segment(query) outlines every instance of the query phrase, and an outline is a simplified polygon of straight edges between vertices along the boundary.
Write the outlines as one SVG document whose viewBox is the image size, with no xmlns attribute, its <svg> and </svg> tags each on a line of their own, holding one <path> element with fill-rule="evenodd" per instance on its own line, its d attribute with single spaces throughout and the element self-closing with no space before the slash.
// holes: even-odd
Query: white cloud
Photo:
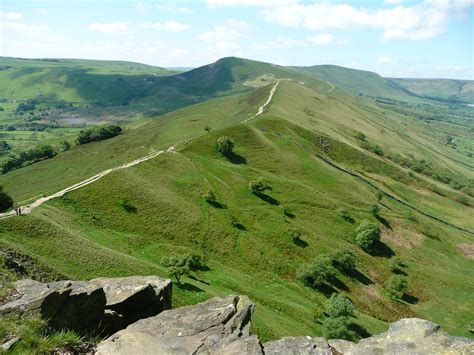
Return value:
<svg viewBox="0 0 474 355">
<path fill-rule="evenodd" d="M 0 11 L 0 19 L 3 20 L 11 20 L 16 21 L 14 20 L 19 20 L 23 19 L 23 15 L 21 13 L 15 12 L 6 12 Z"/>
<path fill-rule="evenodd" d="M 36 25 L 32 25 L 23 23 L 11 22 L 2 22 L 4 23 L 0 23 L 0 30 L 3 31 L 12 31 L 19 32 L 23 34 L 25 34 L 46 33 L 48 30 L 48 26 L 44 24 Z"/>
<path fill-rule="evenodd" d="M 140 25 L 139 27 L 146 29 L 161 30 L 171 31 L 175 32 L 182 31 L 186 30 L 190 28 L 188 25 L 175 21 L 171 20 L 169 21 L 161 22 L 149 23 L 145 23 Z"/>
<path fill-rule="evenodd" d="M 40 8 L 36 10 L 41 14 L 44 15 L 48 14 L 48 10 L 43 8 Z"/>
<path fill-rule="evenodd" d="M 201 34 L 197 38 L 210 44 L 212 46 L 218 49 L 235 49 L 240 48 L 236 40 L 247 37 L 247 32 L 250 27 L 246 22 L 238 20 L 230 19 L 226 21 L 225 20 L 224 24 L 216 26 L 211 30 Z"/>
<path fill-rule="evenodd" d="M 101 33 L 115 35 L 119 35 L 130 34 L 128 23 L 124 22 L 116 22 L 112 23 L 97 23 L 89 24 L 87 28 L 90 31 L 100 32 Z"/>
<path fill-rule="evenodd" d="M 383 1 L 387 4 L 393 5 L 397 5 L 400 4 L 404 2 L 404 0 L 385 0 Z"/>
<path fill-rule="evenodd" d="M 383 57 L 379 57 L 376 62 L 378 63 L 376 64 L 394 64 L 398 63 L 398 59 L 390 58 L 391 57 L 381 56 Z"/>
<path fill-rule="evenodd" d="M 326 45 L 332 43 L 334 39 L 334 36 L 330 34 L 326 33 L 321 34 L 315 35 L 308 37 L 308 41 L 313 44 L 320 45 Z"/>
<path fill-rule="evenodd" d="M 400 5 L 389 9 L 377 9 L 357 8 L 347 4 L 322 3 L 306 4 L 296 3 L 263 10 L 264 19 L 268 22 L 290 27 L 301 27 L 316 31 L 332 29 L 339 30 L 378 29 L 383 31 L 383 39 L 390 39 L 401 38 L 415 40 L 419 40 L 437 37 L 444 32 L 447 23 L 454 12 L 463 12 L 473 4 L 473 0 L 424 0 L 423 2 L 412 6 L 404 6 Z"/>
<path fill-rule="evenodd" d="M 263 50 L 281 48 L 286 48 L 303 46 L 307 46 L 308 44 L 306 41 L 298 40 L 286 37 L 278 37 L 277 40 L 273 41 L 269 41 L 260 43 L 252 44 L 251 48 L 259 50 Z"/>
<path fill-rule="evenodd" d="M 211 7 L 222 7 L 226 6 L 241 7 L 266 7 L 271 8 L 279 6 L 287 5 L 292 4 L 297 2 L 297 0 L 206 0 L 207 5 Z"/>
</svg>

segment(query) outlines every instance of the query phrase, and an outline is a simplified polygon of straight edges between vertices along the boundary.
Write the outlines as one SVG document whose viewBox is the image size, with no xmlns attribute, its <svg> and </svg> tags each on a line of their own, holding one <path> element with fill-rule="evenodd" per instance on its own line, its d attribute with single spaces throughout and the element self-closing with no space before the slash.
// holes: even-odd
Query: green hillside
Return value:
<svg viewBox="0 0 474 355">
<path fill-rule="evenodd" d="M 323 80 L 326 80 L 333 84 L 335 87 L 355 95 L 360 95 L 376 97 L 378 96 L 393 97 L 400 97 L 413 95 L 409 91 L 402 88 L 390 81 L 373 72 L 353 69 L 343 67 L 334 65 L 316 65 L 307 67 L 289 67 L 291 69 L 304 74 L 317 77 Z"/>
<path fill-rule="evenodd" d="M 45 265 L 70 279 L 151 273 L 166 276 L 159 259 L 170 254 L 197 253 L 205 257 L 210 270 L 199 272 L 183 286 L 174 288 L 174 305 L 194 303 L 212 296 L 232 293 L 246 294 L 257 303 L 253 328 L 264 340 L 291 335 L 321 335 L 324 303 L 331 292 L 341 292 L 348 295 L 357 308 L 356 331 L 359 337 L 384 330 L 386 322 L 409 316 L 416 316 L 434 321 L 453 334 L 471 336 L 468 329 L 473 315 L 472 256 L 469 252 L 473 236 L 473 223 L 474 203 L 469 190 L 473 175 L 473 159 L 465 153 L 473 147 L 472 131 L 466 128 L 473 123 L 452 112 L 442 103 L 423 108 L 390 102 L 350 102 L 322 93 L 305 84 L 282 80 L 265 114 L 246 122 L 267 99 L 271 86 L 267 85 L 255 91 L 217 98 L 167 114 L 156 120 L 129 127 L 124 134 L 110 140 L 76 147 L 53 158 L 0 176 L 0 184 L 18 201 L 53 192 L 104 169 L 174 144 L 178 147 L 177 153 L 166 153 L 134 167 L 114 172 L 96 182 L 43 205 L 27 216 L 0 220 L 0 242 L 3 249 L 30 256 L 40 266 Z M 298 270 L 323 254 L 335 259 L 335 253 L 348 249 L 357 255 L 357 269 L 348 274 L 338 271 L 325 287 L 317 289 L 306 287 L 297 280 Z M 391 300 L 384 289 L 384 282 L 394 274 L 390 265 L 395 255 L 402 260 L 409 287 L 403 299 Z M 371 252 L 365 252 L 355 244 L 356 228 L 365 219 L 380 225 L 382 239 Z M 216 140 L 225 134 L 235 142 L 234 154 L 225 157 L 216 150 Z M 261 177 L 269 182 L 272 189 L 259 196 L 249 192 L 249 183 Z M 218 204 L 208 204 L 202 196 L 209 188 L 215 192 Z M 422 116 L 431 109 L 447 115 L 428 122 Z M 209 80 L 209 87 L 236 81 L 220 77 Z M 448 130 L 457 146 L 446 145 L 440 133 Z M 187 80 L 199 82 L 204 79 L 195 73 Z M 297 229 L 302 234 L 295 240 L 290 234 Z M 448 174 L 450 181 L 441 181 L 439 174 Z M 452 184 L 459 180 L 466 184 L 463 188 Z M 238 65 L 230 70 L 232 76 L 239 69 Z M 203 130 L 206 125 L 211 127 L 210 134 Z"/>
<path fill-rule="evenodd" d="M 422 97 L 434 99 L 441 99 L 453 101 L 458 101 L 470 103 L 474 103 L 474 82 L 470 80 L 434 79 L 405 79 L 391 78 L 390 81 Z"/>
</svg>

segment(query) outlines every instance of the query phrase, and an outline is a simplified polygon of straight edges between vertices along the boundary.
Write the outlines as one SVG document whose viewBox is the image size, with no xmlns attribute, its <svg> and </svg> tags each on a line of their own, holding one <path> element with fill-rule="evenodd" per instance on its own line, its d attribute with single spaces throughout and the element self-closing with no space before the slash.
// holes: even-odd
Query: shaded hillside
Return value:
<svg viewBox="0 0 474 355">
<path fill-rule="evenodd" d="M 419 96 L 432 99 L 438 99 L 456 102 L 458 101 L 470 103 L 474 103 L 474 81 L 470 80 L 435 79 L 405 79 L 391 78 L 389 80 Z"/>
</svg>

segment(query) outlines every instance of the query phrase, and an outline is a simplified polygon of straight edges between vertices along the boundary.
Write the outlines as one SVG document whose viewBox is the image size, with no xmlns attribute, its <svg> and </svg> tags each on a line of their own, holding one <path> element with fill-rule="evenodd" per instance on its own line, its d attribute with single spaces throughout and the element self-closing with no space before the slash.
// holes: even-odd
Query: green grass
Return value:
<svg viewBox="0 0 474 355">
<path fill-rule="evenodd" d="M 341 173 L 315 157 L 313 153 L 319 150 L 316 134 L 299 129 L 286 121 L 262 117 L 248 125 L 238 125 L 197 138 L 179 153 L 168 153 L 132 168 L 111 174 L 95 183 L 48 204 L 27 217 L 2 221 L 2 241 L 10 247 L 31 255 L 71 278 L 84 279 L 93 277 L 152 273 L 167 276 L 159 264 L 161 257 L 175 253 L 196 252 L 206 256 L 210 271 L 198 273 L 197 280 L 185 280 L 200 289 L 194 292 L 178 288 L 175 297 L 175 305 L 194 303 L 211 296 L 231 293 L 248 294 L 257 304 L 253 329 L 265 340 L 288 335 L 320 335 L 323 329 L 314 319 L 321 314 L 326 297 L 323 293 L 306 288 L 295 281 L 295 274 L 302 264 L 323 253 L 330 254 L 342 248 L 351 248 L 359 257 L 358 270 L 375 283 L 367 286 L 353 278 L 338 274 L 341 284 L 334 289 L 347 293 L 360 311 L 355 321 L 371 333 L 382 331 L 386 322 L 405 316 L 419 316 L 437 321 L 453 334 L 468 335 L 468 317 L 460 314 L 473 305 L 462 292 L 456 294 L 451 290 L 464 288 L 469 294 L 469 274 L 459 272 L 459 268 L 471 262 L 461 255 L 457 244 L 469 241 L 469 236 L 422 218 L 417 224 L 407 219 L 409 210 L 394 202 L 383 200 L 382 215 L 393 227 L 393 231 L 384 228 L 384 242 L 399 256 L 408 263 L 407 272 L 410 279 L 410 294 L 420 300 L 417 305 L 389 301 L 382 289 L 383 282 L 390 274 L 387 257 L 371 256 L 359 250 L 353 243 L 355 224 L 344 221 L 338 212 L 345 208 L 355 220 L 374 219 L 369 212 L 370 204 L 376 203 L 375 191 L 359 180 Z M 236 154 L 245 158 L 247 164 L 234 164 L 215 151 L 215 140 L 224 133 L 236 142 Z M 269 193 L 280 205 L 272 205 L 251 194 L 247 182 L 260 176 L 269 180 L 273 188 Z M 444 320 L 431 310 L 433 300 L 451 297 L 447 304 L 459 304 L 458 308 Z M 308 246 L 303 248 L 294 244 L 286 233 L 290 226 L 300 227 Z M 224 208 L 213 208 L 200 197 L 209 188 L 213 189 Z M 399 241 L 414 233 L 420 234 L 421 242 L 413 248 L 401 247 Z M 119 204 L 124 198 L 137 209 L 137 213 L 127 213 Z M 247 228 L 241 231 L 231 227 L 232 215 Z M 283 206 L 290 206 L 295 215 L 294 219 L 284 217 Z M 421 233 L 427 224 L 431 229 L 431 239 Z M 423 265 L 429 265 L 429 269 L 419 272 Z M 439 279 L 451 281 L 439 285 Z M 369 291 L 380 297 L 367 296 Z"/>
<path fill-rule="evenodd" d="M 425 159 L 436 169 L 446 169 L 467 178 L 473 178 L 471 157 L 442 143 L 441 134 L 446 124 L 463 149 L 472 148 L 472 138 L 465 128 L 469 123 L 442 103 L 430 104 L 418 99 L 394 105 L 355 99 L 346 102 L 344 93 L 322 94 L 309 85 L 282 81 L 266 114 L 246 123 L 241 122 L 254 114 L 267 97 L 271 86 L 265 86 L 255 91 L 217 98 L 172 112 L 147 122 L 137 121 L 116 138 L 75 148 L 52 159 L 0 176 L 0 182 L 17 202 L 56 191 L 105 169 L 179 142 L 177 153 L 166 153 L 136 166 L 109 174 L 96 182 L 43 205 L 26 217 L 0 220 L 0 241 L 2 249 L 14 250 L 71 279 L 140 274 L 168 275 L 160 263 L 161 257 L 181 253 L 197 253 L 205 257 L 210 270 L 196 273 L 194 279 L 186 278 L 187 287 L 174 287 L 173 304 L 177 306 L 199 302 L 215 295 L 247 294 L 257 305 L 252 329 L 263 341 L 289 335 L 322 335 L 321 317 L 328 294 L 305 287 L 296 281 L 297 269 L 319 255 L 349 249 L 358 254 L 358 277 L 338 273 L 332 291 L 346 293 L 358 309 L 355 322 L 372 334 L 385 330 L 388 322 L 404 317 L 422 317 L 438 323 L 454 335 L 472 336 L 468 330 L 473 314 L 472 260 L 461 253 L 460 244 L 472 244 L 472 236 L 422 215 L 388 197 L 377 198 L 377 189 L 382 189 L 426 213 L 460 226 L 471 228 L 473 209 L 456 201 L 459 191 L 420 174 L 410 174 L 408 169 L 362 148 L 356 132 L 364 132 L 367 142 L 381 146 L 385 152 Z M 388 257 L 393 253 L 405 262 L 412 302 L 389 300 L 382 286 L 391 275 Z M 382 224 L 382 244 L 378 254 L 367 254 L 354 245 L 355 228 L 362 219 Z M 263 176 L 273 186 L 266 199 L 250 194 L 248 182 Z M 236 144 L 235 155 L 230 160 L 216 151 L 215 142 L 222 135 L 229 136 Z M 231 58 L 218 65 L 231 63 L 229 76 L 244 70 L 250 62 Z M 426 114 L 431 109 L 443 113 L 433 128 L 417 115 Z M 306 247 L 293 243 L 287 229 L 296 227 L 302 230 Z M 210 189 L 214 191 L 223 208 L 213 207 L 204 201 L 202 194 Z M 238 89 L 231 80 L 211 95 Z M 382 209 L 378 218 L 369 211 L 374 203 Z M 127 211 L 120 205 L 124 199 L 137 211 Z M 343 209 L 354 219 L 354 224 L 340 216 Z M 235 218 L 245 227 L 239 230 L 231 224 Z M 285 206 L 294 213 L 294 219 L 284 215 Z M 197 83 L 208 75 L 192 78 Z M 341 170 L 357 173 L 363 180 Z M 211 126 L 211 133 L 204 132 L 205 126 Z M 329 164 L 320 155 L 340 168 Z"/>
</svg>

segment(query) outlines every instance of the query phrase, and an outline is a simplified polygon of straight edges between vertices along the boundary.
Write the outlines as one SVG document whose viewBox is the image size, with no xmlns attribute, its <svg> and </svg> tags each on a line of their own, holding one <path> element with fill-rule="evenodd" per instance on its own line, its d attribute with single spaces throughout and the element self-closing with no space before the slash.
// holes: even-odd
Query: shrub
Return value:
<svg viewBox="0 0 474 355">
<path fill-rule="evenodd" d="M 211 130 L 211 127 L 207 126 L 205 126 L 204 129 L 208 134 Z"/>
<path fill-rule="evenodd" d="M 332 318 L 344 317 L 347 318 L 354 316 L 354 307 L 351 301 L 345 296 L 341 294 L 333 293 L 326 303 L 326 313 Z"/>
<path fill-rule="evenodd" d="M 295 218 L 295 215 L 292 210 L 291 207 L 287 206 L 285 206 L 284 205 L 283 210 L 284 215 L 290 218 Z"/>
<path fill-rule="evenodd" d="M 232 153 L 233 150 L 235 145 L 233 141 L 229 138 L 226 136 L 222 136 L 218 138 L 216 145 L 218 151 L 225 155 Z"/>
<path fill-rule="evenodd" d="M 256 180 L 254 180 L 250 181 L 249 186 L 250 191 L 255 195 L 259 195 L 263 194 L 266 190 L 271 190 L 271 186 L 268 181 L 267 181 L 262 177 L 260 177 Z"/>
<path fill-rule="evenodd" d="M 68 141 L 64 140 L 66 141 L 61 142 L 59 146 L 61 151 L 66 151 L 71 149 L 71 145 Z"/>
<path fill-rule="evenodd" d="M 340 210 L 338 213 L 340 217 L 344 220 L 348 222 L 352 223 L 356 222 L 354 220 L 346 210 Z"/>
<path fill-rule="evenodd" d="M 407 289 L 408 289 L 408 282 L 406 278 L 400 275 L 393 275 L 385 282 L 384 286 L 385 290 L 389 293 L 390 297 L 394 299 L 402 297 Z"/>
<path fill-rule="evenodd" d="M 210 189 L 205 193 L 201 196 L 205 199 L 204 200 L 210 204 L 218 204 L 217 198 L 214 192 Z"/>
<path fill-rule="evenodd" d="M 10 145 L 5 141 L 0 141 L 0 152 L 4 152 L 9 151 L 12 149 Z"/>
<path fill-rule="evenodd" d="M 301 243 L 302 241 L 301 237 L 302 235 L 302 230 L 298 228 L 288 228 L 287 232 L 290 237 L 294 243 Z"/>
<path fill-rule="evenodd" d="M 310 264 L 303 266 L 298 273 L 297 279 L 305 285 L 311 287 L 317 288 L 321 286 L 325 283 L 329 283 L 335 275 L 335 271 L 332 265 L 332 261 L 327 255 L 322 255 L 318 257 Z"/>
<path fill-rule="evenodd" d="M 405 266 L 403 262 L 399 257 L 395 256 L 390 259 L 389 260 L 389 267 L 392 272 L 401 272 Z"/>
<path fill-rule="evenodd" d="M 120 203 L 120 205 L 126 212 L 131 213 L 135 213 L 137 212 L 137 208 L 129 201 L 127 199 L 123 199 Z"/>
<path fill-rule="evenodd" d="M 371 205 L 369 209 L 372 215 L 377 216 L 380 211 L 380 209 L 378 205 L 374 204 L 372 205 Z"/>
<path fill-rule="evenodd" d="M 366 139 L 366 135 L 363 133 L 359 131 L 356 131 L 354 135 L 354 137 L 363 141 L 367 140 Z"/>
<path fill-rule="evenodd" d="M 344 251 L 340 251 L 335 254 L 333 259 L 335 263 L 336 268 L 346 273 L 347 273 L 355 269 L 356 269 L 356 265 L 357 257 L 352 251 L 348 250 L 342 250 Z"/>
<path fill-rule="evenodd" d="M 193 255 L 185 254 L 183 255 L 177 255 L 169 257 L 165 257 L 161 259 L 161 264 L 166 267 L 169 275 L 175 278 L 178 284 L 181 283 L 180 279 L 184 276 L 190 276 L 191 271 L 202 270 L 206 267 L 203 263 L 202 257 L 198 255 Z"/>
<path fill-rule="evenodd" d="M 2 186 L 0 186 L 0 212 L 2 212 L 6 211 L 12 207 L 13 207 L 13 199 L 4 191 Z"/>
<path fill-rule="evenodd" d="M 363 221 L 356 229 L 357 234 L 355 240 L 358 246 L 365 250 L 369 250 L 373 245 L 376 242 L 380 240 L 381 233 L 378 225 L 367 221 Z"/>
<path fill-rule="evenodd" d="M 349 327 L 350 323 L 348 319 L 343 317 L 336 318 L 328 318 L 323 321 L 323 336 L 327 339 L 343 339 L 353 341 L 356 337 L 355 332 L 351 331 Z"/>
</svg>

